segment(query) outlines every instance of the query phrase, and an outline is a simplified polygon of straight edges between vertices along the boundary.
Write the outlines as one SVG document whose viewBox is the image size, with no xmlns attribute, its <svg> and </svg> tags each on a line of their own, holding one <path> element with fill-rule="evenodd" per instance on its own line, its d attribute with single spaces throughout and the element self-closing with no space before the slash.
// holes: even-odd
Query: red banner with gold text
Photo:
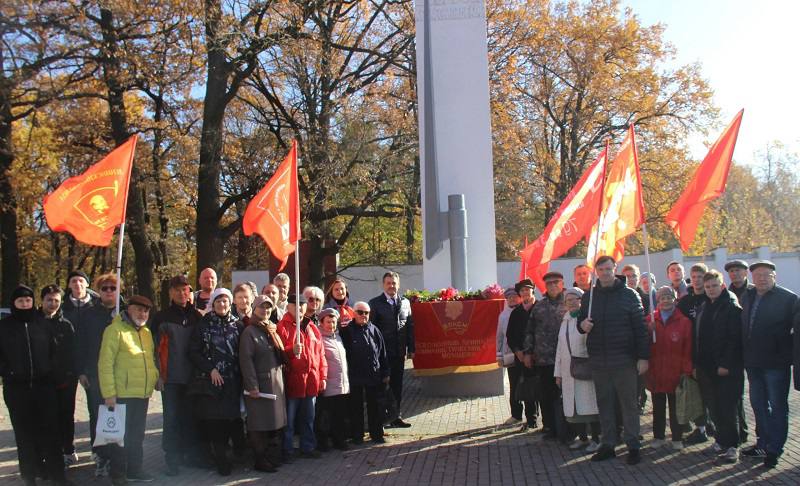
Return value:
<svg viewBox="0 0 800 486">
<path fill-rule="evenodd" d="M 504 306 L 504 299 L 495 300 L 452 301 L 421 303 L 412 303 L 412 313 L 414 320 L 416 351 L 413 361 L 416 374 L 425 376 L 455 373 L 487 371 L 497 368 L 495 346 L 495 340 L 498 317 Z"/>
</svg>

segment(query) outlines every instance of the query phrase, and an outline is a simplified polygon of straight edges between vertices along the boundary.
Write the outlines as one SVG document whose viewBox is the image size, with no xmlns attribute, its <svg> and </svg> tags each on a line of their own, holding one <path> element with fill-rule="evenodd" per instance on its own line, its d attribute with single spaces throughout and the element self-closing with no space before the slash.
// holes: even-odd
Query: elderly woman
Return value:
<svg viewBox="0 0 800 486">
<path fill-rule="evenodd" d="M 587 452 L 595 452 L 599 447 L 599 440 L 600 428 L 597 403 L 594 383 L 592 379 L 575 379 L 571 373 L 571 357 L 584 358 L 588 357 L 586 342 L 587 335 L 579 332 L 577 328 L 577 322 L 583 291 L 576 287 L 565 290 L 565 304 L 567 312 L 563 317 L 558 337 L 554 371 L 556 382 L 561 388 L 564 415 L 568 423 L 574 424 L 574 428 L 579 436 L 579 440 L 570 445 L 570 449 L 575 450 L 585 446 Z M 591 442 L 587 439 L 586 424 L 589 424 L 592 436 Z"/>
<path fill-rule="evenodd" d="M 212 292 L 210 300 L 211 309 L 194 328 L 189 346 L 189 357 L 195 370 L 195 376 L 191 384 L 189 393 L 195 396 L 194 408 L 196 416 L 211 443 L 212 450 L 218 473 L 225 476 L 231 474 L 232 466 L 227 454 L 228 444 L 231 438 L 237 448 L 243 440 L 243 432 L 240 428 L 241 421 L 240 402 L 242 393 L 239 360 L 239 337 L 244 327 L 231 312 L 232 296 L 229 290 L 224 288 L 217 288 Z"/>
<path fill-rule="evenodd" d="M 319 319 L 318 315 L 322 308 L 324 296 L 322 291 L 319 287 L 313 286 L 306 286 L 303 291 L 303 295 L 307 302 L 306 310 L 304 316 L 317 325 L 319 324 Z"/>
<path fill-rule="evenodd" d="M 336 309 L 329 308 L 321 311 L 319 315 L 320 327 L 325 354 L 328 367 L 327 386 L 317 399 L 317 407 L 315 428 L 318 450 L 325 451 L 329 449 L 329 438 L 335 448 L 346 451 L 346 430 L 347 402 L 350 390 L 346 353 L 341 337 L 336 331 L 339 314 Z"/>
<path fill-rule="evenodd" d="M 339 319 L 340 327 L 346 327 L 353 318 L 355 313 L 350 305 L 350 296 L 345 281 L 341 278 L 336 278 L 331 285 L 325 296 L 325 303 L 324 308 L 332 308 L 337 310 L 340 317 Z"/>
<path fill-rule="evenodd" d="M 349 401 L 351 437 L 354 444 L 363 444 L 364 420 L 364 402 L 366 399 L 369 434 L 374 443 L 384 443 L 383 430 L 383 417 L 378 404 L 378 399 L 383 393 L 390 376 L 386 347 L 381 332 L 370 320 L 370 306 L 364 302 L 358 302 L 354 305 L 355 317 L 352 324 L 340 330 L 347 355 L 349 379 L 351 387 L 351 393 Z"/>
<path fill-rule="evenodd" d="M 282 367 L 284 346 L 269 318 L 274 309 L 274 302 L 266 295 L 259 295 L 254 299 L 250 324 L 242 333 L 239 346 L 239 357 L 244 388 L 247 417 L 247 431 L 253 447 L 255 459 L 255 470 L 267 472 L 275 472 L 280 464 L 280 431 L 287 424 L 287 419 Z M 260 394 L 274 395 L 266 398 Z"/>
<path fill-rule="evenodd" d="M 684 316 L 675 304 L 677 295 L 672 286 L 663 286 L 657 290 L 657 308 L 651 323 L 650 316 L 645 317 L 651 333 L 651 353 L 650 364 L 647 374 L 647 385 L 651 392 L 653 403 L 653 429 L 654 439 L 651 443 L 651 448 L 665 446 L 666 408 L 669 404 L 669 417 L 673 449 L 678 450 L 682 449 L 682 427 L 677 420 L 675 391 L 682 375 L 692 374 L 692 324 L 688 317 Z"/>
</svg>

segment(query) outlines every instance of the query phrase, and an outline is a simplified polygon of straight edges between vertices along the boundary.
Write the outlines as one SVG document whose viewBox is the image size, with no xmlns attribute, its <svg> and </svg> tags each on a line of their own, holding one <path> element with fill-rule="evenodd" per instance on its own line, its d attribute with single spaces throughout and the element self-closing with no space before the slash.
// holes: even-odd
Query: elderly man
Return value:
<svg viewBox="0 0 800 486">
<path fill-rule="evenodd" d="M 191 408 L 191 398 L 187 393 L 193 369 L 187 353 L 192 332 L 202 315 L 191 303 L 191 287 L 187 278 L 181 274 L 171 278 L 169 282 L 170 305 L 155 315 L 150 323 L 156 345 L 157 362 L 161 375 L 162 386 L 163 420 L 162 447 L 164 451 L 168 475 L 173 476 L 179 474 L 179 464 L 196 460 L 199 456 L 196 439 L 197 435 L 196 427 L 191 414 L 185 412 Z"/>
<path fill-rule="evenodd" d="M 727 262 L 724 266 L 724 270 L 727 272 L 730 279 L 730 286 L 727 288 L 736 295 L 737 299 L 741 300 L 742 297 L 745 292 L 754 287 L 748 280 L 747 276 L 748 270 L 748 265 L 746 261 L 738 259 Z"/>
<path fill-rule="evenodd" d="M 208 306 L 210 298 L 217 285 L 218 281 L 217 274 L 213 268 L 206 268 L 201 271 L 198 279 L 201 289 L 194 293 L 194 306 L 204 314 L 209 310 Z"/>
<path fill-rule="evenodd" d="M 671 285 L 678 295 L 678 300 L 688 294 L 688 288 L 685 279 L 685 270 L 682 264 L 676 261 L 670 261 L 667 266 L 667 277 Z"/>
<path fill-rule="evenodd" d="M 573 287 L 580 288 L 584 293 L 589 292 L 591 285 L 591 270 L 586 264 L 582 264 L 576 266 L 573 271 L 573 279 L 574 277 Z"/>
<path fill-rule="evenodd" d="M 350 387 L 349 403 L 351 430 L 351 440 L 356 444 L 363 443 L 363 432 L 364 400 L 367 405 L 368 428 L 370 437 L 375 443 L 385 443 L 382 424 L 384 416 L 378 405 L 378 398 L 383 392 L 385 385 L 390 382 L 390 368 L 388 355 L 382 333 L 370 320 L 370 307 L 367 303 L 359 301 L 353 306 L 355 315 L 351 324 L 340 329 L 343 344 L 346 349 Z"/>
<path fill-rule="evenodd" d="M 513 400 L 517 397 L 516 389 L 519 382 L 523 376 L 530 377 L 534 375 L 531 358 L 532 348 L 525 354 L 525 337 L 528 324 L 533 318 L 533 310 L 536 300 L 534 294 L 534 283 L 529 279 L 525 279 L 515 284 L 514 290 L 518 293 L 521 301 L 512 311 L 509 317 L 506 333 L 506 341 L 510 350 L 514 355 L 514 363 L 509 374 L 516 381 L 511 394 Z M 522 402 L 526 418 L 526 423 L 522 425 L 522 431 L 537 428 L 538 405 L 536 401 L 526 400 Z"/>
<path fill-rule="evenodd" d="M 277 288 L 279 293 L 278 298 L 275 302 L 276 308 L 281 314 L 285 313 L 287 308 L 288 298 L 291 283 L 290 278 L 286 273 L 278 273 L 273 279 L 273 283 Z"/>
<path fill-rule="evenodd" d="M 614 457 L 617 440 L 617 422 L 615 408 L 618 401 L 621 409 L 626 443 L 628 447 L 627 464 L 632 465 L 640 463 L 639 416 L 637 400 L 638 376 L 647 372 L 650 353 L 650 340 L 643 320 L 644 316 L 642 304 L 638 294 L 615 277 L 616 263 L 612 256 L 600 256 L 594 265 L 598 280 L 592 292 L 594 296 L 584 293 L 579 316 L 579 332 L 587 334 L 587 347 L 595 385 L 602 432 L 602 445 L 591 461 L 602 461 Z"/>
<path fill-rule="evenodd" d="M 265 295 L 270 298 L 271 302 L 275 303 L 279 301 L 280 292 L 277 286 L 272 283 L 267 283 L 262 289 L 262 295 Z M 269 320 L 274 323 L 277 324 L 283 316 L 284 312 L 275 307 L 271 313 L 270 312 Z"/>
<path fill-rule="evenodd" d="M 563 317 L 566 312 L 564 297 L 563 275 L 559 272 L 551 271 L 542 276 L 546 286 L 545 296 L 533 305 L 532 319 L 528 320 L 524 345 L 525 351 L 532 353 L 535 372 L 539 378 L 539 405 L 541 410 L 543 429 L 546 439 L 553 439 L 557 438 L 556 410 L 558 405 L 559 391 L 554 375 L 555 359 L 559 333 Z"/>
<path fill-rule="evenodd" d="M 391 374 L 390 385 L 396 401 L 398 413 L 401 411 L 401 405 L 404 369 L 406 357 L 413 359 L 415 350 L 414 331 L 410 302 L 399 294 L 400 277 L 396 272 L 386 272 L 382 278 L 383 292 L 369 301 L 369 306 L 371 310 L 372 323 L 380 330 L 384 338 Z M 388 426 L 405 428 L 412 426 L 399 416 Z"/>
<path fill-rule="evenodd" d="M 798 295 L 776 284 L 776 265 L 764 259 L 749 265 L 755 287 L 745 292 L 741 300 L 744 365 L 748 376 L 751 404 L 756 420 L 756 429 L 759 436 L 755 445 L 742 451 L 743 456 L 764 457 L 764 467 L 775 468 L 782 453 L 788 431 L 788 393 L 790 382 L 790 369 L 793 360 L 792 349 L 792 327 L 798 313 Z"/>
<path fill-rule="evenodd" d="M 148 298 L 136 295 L 130 298 L 127 310 L 121 312 L 104 331 L 98 362 L 99 386 L 107 408 L 112 409 L 119 404 L 126 404 L 125 421 L 124 448 L 112 443 L 106 446 L 111 461 L 110 468 L 112 483 L 122 485 L 129 481 L 150 482 L 155 478 L 143 470 L 143 444 L 145 433 L 148 402 L 154 390 L 160 388 L 159 373 L 154 360 L 154 345 L 151 332 L 147 324 L 152 303 Z"/>
</svg>

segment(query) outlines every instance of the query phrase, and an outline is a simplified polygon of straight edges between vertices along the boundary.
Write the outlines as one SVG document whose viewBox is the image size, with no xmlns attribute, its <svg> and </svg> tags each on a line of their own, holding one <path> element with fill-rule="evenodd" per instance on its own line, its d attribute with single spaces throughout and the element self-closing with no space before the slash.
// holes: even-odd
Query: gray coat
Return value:
<svg viewBox="0 0 800 486">
<path fill-rule="evenodd" d="M 350 393 L 346 352 L 341 338 L 338 333 L 327 335 L 323 333 L 322 337 L 328 369 L 327 374 L 326 388 L 322 394 L 326 397 L 346 394 Z"/>
<path fill-rule="evenodd" d="M 285 427 L 287 423 L 286 403 L 284 389 L 281 354 L 274 346 L 272 340 L 261 327 L 251 324 L 245 328 L 240 339 L 239 357 L 243 383 L 243 390 L 247 391 L 258 388 L 260 392 L 277 395 L 277 400 L 245 397 L 245 405 L 247 413 L 247 431 L 268 431 L 277 430 Z"/>
</svg>

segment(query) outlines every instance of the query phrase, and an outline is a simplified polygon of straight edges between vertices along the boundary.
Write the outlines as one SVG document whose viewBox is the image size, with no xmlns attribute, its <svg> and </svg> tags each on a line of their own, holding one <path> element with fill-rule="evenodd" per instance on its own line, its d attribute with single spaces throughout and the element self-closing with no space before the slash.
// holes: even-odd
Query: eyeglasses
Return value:
<svg viewBox="0 0 800 486">
<path fill-rule="evenodd" d="M 318 302 L 322 300 L 314 297 L 309 297 L 308 296 L 307 301 L 313 301 Z"/>
<path fill-rule="evenodd" d="M 118 287 L 114 286 L 103 286 L 102 285 L 101 290 L 105 292 L 109 292 L 116 291 Z"/>
<path fill-rule="evenodd" d="M 370 311 L 362 310 L 355 310 L 355 313 L 359 315 L 365 316 L 370 314 Z"/>
</svg>

